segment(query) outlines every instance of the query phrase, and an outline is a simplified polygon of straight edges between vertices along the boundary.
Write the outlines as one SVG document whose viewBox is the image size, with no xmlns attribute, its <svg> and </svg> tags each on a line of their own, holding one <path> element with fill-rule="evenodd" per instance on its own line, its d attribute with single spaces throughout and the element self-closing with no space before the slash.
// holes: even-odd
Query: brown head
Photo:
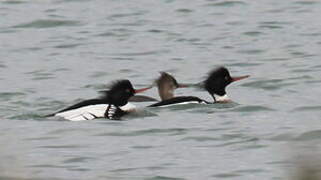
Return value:
<svg viewBox="0 0 321 180">
<path fill-rule="evenodd" d="M 156 80 L 156 82 L 158 89 L 159 95 L 161 99 L 162 100 L 166 100 L 174 97 L 174 93 L 175 89 L 185 87 L 187 87 L 187 85 L 181 84 L 179 84 L 173 76 L 165 72 L 160 72 L 161 76 Z"/>
</svg>

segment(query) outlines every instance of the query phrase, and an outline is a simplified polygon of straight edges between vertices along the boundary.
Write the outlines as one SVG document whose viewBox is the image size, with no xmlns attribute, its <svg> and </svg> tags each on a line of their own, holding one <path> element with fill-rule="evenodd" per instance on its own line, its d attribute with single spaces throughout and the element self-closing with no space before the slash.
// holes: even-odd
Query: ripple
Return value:
<svg viewBox="0 0 321 180">
<path fill-rule="evenodd" d="M 306 33 L 302 33 L 299 35 L 304 36 L 309 36 L 316 37 L 321 36 L 321 33 L 317 32 L 312 33 L 310 32 Z"/>
<path fill-rule="evenodd" d="M 137 149 L 150 149 L 155 147 L 153 146 L 133 146 L 130 148 Z"/>
<path fill-rule="evenodd" d="M 45 20 L 38 20 L 27 23 L 21 24 L 12 27 L 15 28 L 53 28 L 63 26 L 76 26 L 80 25 L 80 23 L 79 21 L 65 20 L 52 20 L 49 19 Z"/>
<path fill-rule="evenodd" d="M 66 72 L 71 70 L 68 68 L 57 68 L 52 71 L 54 72 Z"/>
<path fill-rule="evenodd" d="M 33 177 L 34 178 L 30 178 L 22 177 L 24 178 L 14 176 L 8 177 L 9 176 L 4 176 L 0 175 L 0 179 L 3 180 L 42 180 L 45 178 L 35 178 Z M 63 180 L 65 179 L 61 179 L 55 178 L 47 177 L 44 179 L 51 180 Z M 29 167 L 31 167 L 30 165 Z"/>
<path fill-rule="evenodd" d="M 293 24 L 291 22 L 283 21 L 263 21 L 265 22 L 260 22 L 260 24 L 273 25 L 286 25 Z"/>
<path fill-rule="evenodd" d="M 47 72 L 44 71 L 46 70 L 38 70 L 34 71 L 24 73 L 27 75 L 32 75 L 32 80 L 43 80 L 52 79 L 56 78 L 54 76 L 54 74 Z"/>
<path fill-rule="evenodd" d="M 3 101 L 7 101 L 18 98 L 18 97 L 22 97 L 26 95 L 25 93 L 19 92 L 1 92 L 0 95 L 0 100 Z"/>
<path fill-rule="evenodd" d="M 7 0 L 5 1 L 1 1 L 1 3 L 6 4 L 23 4 L 28 2 L 26 1 L 24 1 L 20 0 L 22 1 L 16 0 Z"/>
<path fill-rule="evenodd" d="M 253 105 L 249 105 L 251 106 L 244 106 L 233 109 L 234 112 L 251 112 L 266 111 L 275 111 L 275 109 L 270 108 L 263 106 Z"/>
<path fill-rule="evenodd" d="M 60 129 L 48 132 L 47 134 L 50 135 L 56 135 L 69 133 L 78 132 L 87 132 L 91 131 L 91 129 L 85 128 L 69 128 L 65 129 Z"/>
<path fill-rule="evenodd" d="M 267 164 L 280 165 L 290 165 L 291 164 L 292 166 L 293 162 L 287 161 L 271 161 L 266 163 Z"/>
<path fill-rule="evenodd" d="M 49 145 L 47 146 L 38 146 L 38 148 L 54 149 L 76 149 L 81 148 L 85 148 L 88 146 L 78 145 Z"/>
<path fill-rule="evenodd" d="M 242 175 L 235 173 L 221 173 L 217 174 L 211 176 L 213 177 L 218 178 L 229 178 L 242 176 Z"/>
<path fill-rule="evenodd" d="M 245 145 L 241 147 L 236 149 L 236 151 L 244 150 L 255 149 L 265 148 L 269 146 L 268 145 L 256 144 L 252 144 L 250 145 Z"/>
<path fill-rule="evenodd" d="M 193 11 L 194 10 L 183 8 L 179 9 L 177 9 L 174 11 L 181 13 L 192 13 Z"/>
<path fill-rule="evenodd" d="M 134 33 L 134 31 L 129 29 L 123 28 L 117 28 L 113 29 L 107 32 L 101 33 L 100 33 L 94 36 L 112 37 L 117 37 L 121 40 L 125 40 L 125 38 L 132 36 L 130 35 Z"/>
<path fill-rule="evenodd" d="M 63 49 L 68 48 L 68 49 L 77 47 L 84 44 L 79 43 L 75 43 L 73 44 L 65 44 L 54 46 L 54 48 Z"/>
<path fill-rule="evenodd" d="M 68 168 L 68 170 L 73 171 L 78 171 L 82 172 L 86 171 L 90 171 L 92 169 L 84 168 Z"/>
<path fill-rule="evenodd" d="M 110 57 L 110 59 L 124 61 L 133 61 L 134 59 L 135 58 L 127 57 Z"/>
<path fill-rule="evenodd" d="M 266 22 L 261 22 L 259 26 L 259 28 L 268 29 L 279 29 L 283 28 L 284 25 L 288 25 L 292 24 L 291 22 L 287 22 L 275 21 L 264 21 Z"/>
<path fill-rule="evenodd" d="M 289 58 L 283 58 L 279 57 L 277 58 L 273 58 L 263 59 L 263 61 L 288 61 L 293 59 Z"/>
<path fill-rule="evenodd" d="M 7 34 L 12 33 L 17 33 L 18 31 L 17 30 L 9 29 L 2 29 L 1 31 L 0 29 L 0 33 L 9 33 Z"/>
<path fill-rule="evenodd" d="M 311 72 L 311 69 L 307 69 L 309 68 L 305 69 L 300 68 L 298 69 L 292 69 L 291 72 L 298 73 Z M 315 71 L 316 71 L 316 70 L 315 69 Z M 310 77 L 310 79 L 311 79 L 311 78 Z"/>
<path fill-rule="evenodd" d="M 180 178 L 165 176 L 155 176 L 153 177 L 144 179 L 147 180 L 186 180 L 184 178 Z"/>
<path fill-rule="evenodd" d="M 238 6 L 242 5 L 246 5 L 246 3 L 241 1 L 234 1 L 230 0 L 228 1 L 224 1 L 212 3 L 207 4 L 207 6 L 214 6 L 227 7 Z"/>
<path fill-rule="evenodd" d="M 77 163 L 88 162 L 86 161 L 94 159 L 96 158 L 84 157 L 73 157 L 75 158 L 70 158 L 63 161 L 63 164 Z"/>
<path fill-rule="evenodd" d="M 258 138 L 246 137 L 229 137 L 229 140 L 233 140 L 235 141 L 220 143 L 222 144 L 215 145 L 212 147 L 224 147 L 233 145 L 238 144 L 243 145 L 241 146 L 245 146 L 241 149 L 252 149 L 261 148 L 262 145 L 253 144 L 249 145 L 246 143 L 258 143 L 256 142 L 260 140 Z M 226 137 L 222 137 L 222 139 L 227 139 Z M 239 147 L 238 151 L 241 150 Z M 237 139 L 239 140 L 234 140 Z M 263 147 L 265 147 L 264 145 Z"/>
<path fill-rule="evenodd" d="M 219 138 L 204 136 L 189 136 L 191 137 L 186 137 L 181 139 L 181 141 L 188 141 L 190 140 L 199 142 L 214 141 L 220 140 Z"/>
<path fill-rule="evenodd" d="M 265 50 L 259 49 L 250 49 L 246 50 L 242 50 L 236 51 L 243 54 L 251 54 L 256 55 L 257 54 L 261 54 L 265 52 Z"/>
<path fill-rule="evenodd" d="M 314 5 L 320 3 L 317 1 L 313 1 L 305 0 L 303 1 L 298 1 L 294 2 L 295 4 L 304 5 Z"/>
<path fill-rule="evenodd" d="M 316 130 L 312 131 L 306 132 L 295 138 L 295 140 L 300 141 L 318 140 L 320 140 L 321 138 L 321 130 Z"/>
<path fill-rule="evenodd" d="M 105 90 L 108 86 L 105 84 L 86 84 L 88 85 L 84 85 L 84 86 L 80 88 L 87 88 L 85 89 L 90 88 L 100 90 Z M 79 101 L 80 101 L 84 99 L 79 99 Z M 89 77 L 94 77 L 92 76 L 91 76 Z M 100 93 L 99 90 L 98 92 Z M 101 77 L 103 77 L 102 75 Z"/>
<path fill-rule="evenodd" d="M 206 131 L 225 131 L 230 129 L 228 128 L 211 128 L 209 129 L 204 130 Z"/>
<path fill-rule="evenodd" d="M 309 84 L 320 84 L 321 82 L 321 80 L 307 80 L 309 81 L 305 81 L 304 83 Z"/>
<path fill-rule="evenodd" d="M 126 172 L 135 171 L 143 169 L 150 170 L 159 170 L 166 169 L 166 168 L 165 164 L 164 166 L 156 166 L 140 167 L 126 168 L 122 168 L 111 170 L 111 172 Z"/>
<path fill-rule="evenodd" d="M 93 74 L 89 76 L 92 78 L 96 78 L 105 77 L 109 75 L 109 73 L 105 71 L 95 71 L 97 72 L 93 72 Z"/>
<path fill-rule="evenodd" d="M 321 106 L 302 106 L 297 108 L 296 108 L 293 110 L 291 111 L 320 111 L 321 110 Z"/>
<path fill-rule="evenodd" d="M 148 11 L 140 11 L 142 12 L 127 13 L 122 13 L 114 14 L 108 17 L 108 19 L 112 19 L 110 20 L 124 18 L 134 16 L 138 16 L 146 14 Z"/>
<path fill-rule="evenodd" d="M 95 35 L 98 36 L 103 36 L 107 37 L 112 36 L 118 36 L 117 33 L 111 32 L 104 32 L 106 33 L 102 33 Z"/>
<path fill-rule="evenodd" d="M 294 57 L 303 58 L 315 57 L 318 55 L 314 54 L 310 54 L 305 52 L 293 51 L 295 52 L 291 52 L 290 54 L 296 56 Z"/>
<path fill-rule="evenodd" d="M 64 169 L 69 168 L 76 168 L 76 166 L 61 166 L 49 164 L 42 164 L 38 165 L 31 165 L 27 167 L 45 168 L 60 168 Z"/>
<path fill-rule="evenodd" d="M 59 139 L 59 137 L 38 137 L 34 138 L 26 138 L 23 140 L 34 141 L 39 141 L 40 139 L 40 141 L 44 140 L 45 141 L 55 139 Z"/>
<path fill-rule="evenodd" d="M 311 68 L 315 69 L 321 69 L 321 65 L 316 65 Z"/>
<path fill-rule="evenodd" d="M 269 140 L 274 141 L 289 141 L 293 140 L 294 137 L 293 134 L 292 134 L 286 133 L 288 134 L 281 134 L 274 136 L 270 138 L 269 139 Z"/>
<path fill-rule="evenodd" d="M 140 130 L 129 132 L 119 132 L 103 133 L 95 135 L 97 136 L 134 136 L 151 135 L 158 135 L 162 134 L 174 136 L 175 135 L 187 134 L 185 133 L 189 130 L 188 129 L 180 128 L 171 128 L 169 129 L 154 129 Z"/>
<path fill-rule="evenodd" d="M 246 31 L 248 32 L 244 32 L 243 34 L 248 36 L 257 37 L 263 34 L 265 34 L 259 31 Z"/>
<path fill-rule="evenodd" d="M 267 172 L 265 170 L 261 169 L 246 169 L 242 170 L 233 171 L 236 173 L 242 173 L 249 174 L 258 173 Z"/>
<path fill-rule="evenodd" d="M 180 42 L 188 42 L 193 43 L 201 41 L 201 39 L 197 38 L 180 38 L 175 41 Z"/>
<path fill-rule="evenodd" d="M 304 46 L 301 44 L 288 44 L 283 47 L 288 48 L 290 49 L 293 48 L 299 48 Z"/>
<path fill-rule="evenodd" d="M 151 29 L 146 32 L 155 33 L 160 33 L 165 32 L 163 30 L 155 29 Z"/>
<path fill-rule="evenodd" d="M 259 28 L 266 29 L 280 29 L 284 27 L 277 25 L 276 25 L 259 25 Z"/>
<path fill-rule="evenodd" d="M 234 67 L 232 66 L 239 67 L 250 67 L 262 65 L 262 63 L 233 63 L 228 65 L 230 66 Z"/>
<path fill-rule="evenodd" d="M 36 114 L 33 112 L 27 112 L 25 113 L 20 113 L 19 115 L 19 113 L 9 117 L 9 119 L 20 120 L 30 120 L 43 121 L 44 119 L 43 115 Z"/>
<path fill-rule="evenodd" d="M 126 53 L 116 54 L 120 56 L 126 56 L 124 57 L 129 56 L 139 56 L 154 55 L 158 54 L 162 51 L 146 51 L 142 52 L 138 52 Z"/>
<path fill-rule="evenodd" d="M 283 88 L 287 86 L 297 85 L 296 84 L 296 83 L 285 82 L 287 81 L 283 79 L 271 79 L 269 80 L 260 80 L 252 82 L 246 83 L 244 83 L 240 86 L 246 87 L 250 87 L 258 89 L 271 90 L 278 90 Z"/>
</svg>

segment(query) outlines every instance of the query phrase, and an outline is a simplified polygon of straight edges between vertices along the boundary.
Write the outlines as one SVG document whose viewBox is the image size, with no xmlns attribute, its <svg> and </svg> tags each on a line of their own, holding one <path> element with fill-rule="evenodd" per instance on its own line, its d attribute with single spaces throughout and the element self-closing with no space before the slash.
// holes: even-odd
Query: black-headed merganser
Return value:
<svg viewBox="0 0 321 180">
<path fill-rule="evenodd" d="M 133 96 L 138 93 L 145 91 L 151 88 L 151 87 L 144 88 L 140 89 L 134 89 L 130 81 L 128 80 L 120 80 L 114 82 L 111 87 L 108 91 L 103 91 L 103 96 L 99 98 L 95 99 L 86 100 L 66 108 L 48 116 L 55 116 L 62 117 L 65 119 L 73 121 L 90 120 L 97 118 L 106 118 L 115 120 L 119 120 L 121 116 L 122 116 L 130 112 L 135 110 L 135 105 L 128 103 L 129 98 Z"/>
<path fill-rule="evenodd" d="M 194 96 L 181 96 L 173 97 L 151 105 L 148 107 L 153 107 L 166 106 L 178 104 L 197 103 L 207 104 L 216 103 L 229 102 L 231 101 L 228 97 L 226 93 L 226 88 L 230 83 L 244 79 L 250 76 L 247 76 L 249 75 L 236 77 L 231 77 L 229 71 L 224 67 L 219 67 L 219 68 L 212 70 L 209 74 L 206 80 L 196 85 L 204 89 L 212 96 L 213 100 L 213 102 L 209 102 Z M 160 91 L 159 90 L 160 96 L 162 91 Z"/>
</svg>

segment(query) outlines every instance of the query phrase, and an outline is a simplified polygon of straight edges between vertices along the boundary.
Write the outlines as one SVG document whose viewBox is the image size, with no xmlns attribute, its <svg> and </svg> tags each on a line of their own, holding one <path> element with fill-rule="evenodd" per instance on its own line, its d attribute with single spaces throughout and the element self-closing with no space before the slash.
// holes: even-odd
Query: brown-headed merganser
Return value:
<svg viewBox="0 0 321 180">
<path fill-rule="evenodd" d="M 231 101 L 228 97 L 226 93 L 226 88 L 230 83 L 244 79 L 249 77 L 248 75 L 244 76 L 235 77 L 231 77 L 229 71 L 224 67 L 219 67 L 219 68 L 212 70 L 209 74 L 206 80 L 196 85 L 204 89 L 212 96 L 213 100 L 213 102 L 209 102 L 194 96 L 181 96 L 173 97 L 151 105 L 148 107 L 153 107 L 166 106 L 179 104 L 196 103 L 208 104 L 215 103 L 229 102 Z"/>
<path fill-rule="evenodd" d="M 178 83 L 176 79 L 171 75 L 165 72 L 160 72 L 161 76 L 156 80 L 157 87 L 158 89 L 159 95 L 162 101 L 170 99 L 174 97 L 174 91 L 178 88 L 184 88 L 189 86 L 186 84 L 184 84 Z"/>
<path fill-rule="evenodd" d="M 151 87 L 144 88 L 140 89 L 134 89 L 130 81 L 128 80 L 120 80 L 114 82 L 111 87 L 108 91 L 103 91 L 103 96 L 99 98 L 95 99 L 86 100 L 66 108 L 48 116 L 55 116 L 62 117 L 65 119 L 73 121 L 90 120 L 97 118 L 104 118 L 116 120 L 120 120 L 120 117 L 134 110 L 135 110 L 135 106 L 129 103 L 128 102 L 129 98 L 133 96 L 138 93 L 145 91 L 151 88 Z"/>
<path fill-rule="evenodd" d="M 189 87 L 189 85 L 185 84 L 178 83 L 176 79 L 171 75 L 168 73 L 164 72 L 160 72 L 160 77 L 154 81 L 154 83 L 150 86 L 151 88 L 155 86 L 157 86 L 160 98 L 161 98 L 161 101 L 164 100 L 170 99 L 174 97 L 174 91 L 178 88 L 182 88 Z M 158 100 L 152 97 L 141 95 L 135 95 L 129 99 L 129 102 L 143 102 L 158 101 Z"/>
</svg>

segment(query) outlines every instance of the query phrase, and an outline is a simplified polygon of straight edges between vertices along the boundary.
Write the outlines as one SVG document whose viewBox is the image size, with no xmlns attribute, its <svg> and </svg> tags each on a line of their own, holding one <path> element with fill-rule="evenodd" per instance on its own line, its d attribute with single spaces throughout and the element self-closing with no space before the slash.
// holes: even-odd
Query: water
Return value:
<svg viewBox="0 0 321 180">
<path fill-rule="evenodd" d="M 321 38 L 319 15 L 320 1 L 293 0 L 237 1 L 210 0 L 188 1 L 169 0 L 155 1 L 104 1 L 62 0 L 30 1 L 9 0 L 0 2 L 1 21 L 0 26 L 0 84 L 0 115 L 1 119 L 0 134 L 0 176 L 4 179 L 144 179 L 148 180 L 215 179 L 287 179 L 296 166 L 296 157 L 308 152 L 318 151 L 321 137 L 320 120 L 320 72 L 321 68 L 320 53 Z M 201 81 L 209 70 L 218 65 L 224 65 L 235 75 L 252 75 L 249 79 L 243 80 L 228 87 L 228 94 L 236 103 L 222 105 L 180 106 L 169 108 L 143 109 L 148 103 L 137 104 L 142 110 L 120 121 L 99 120 L 78 122 L 71 122 L 60 119 L 47 119 L 42 116 L 84 99 L 92 98 L 112 80 L 127 78 L 138 88 L 148 85 L 157 77 L 159 71 L 166 71 L 175 75 L 179 82 L 192 83 Z M 210 100 L 210 96 L 196 89 L 179 89 L 176 95 L 193 95 Z M 156 88 L 145 94 L 158 98 Z"/>
</svg>

